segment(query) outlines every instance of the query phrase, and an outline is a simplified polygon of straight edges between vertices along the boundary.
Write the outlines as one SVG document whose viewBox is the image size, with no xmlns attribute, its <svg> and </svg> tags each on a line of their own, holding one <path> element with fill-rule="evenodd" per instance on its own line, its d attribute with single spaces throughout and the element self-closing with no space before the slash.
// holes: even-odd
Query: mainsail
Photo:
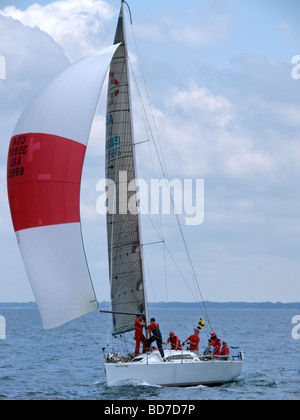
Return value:
<svg viewBox="0 0 300 420">
<path fill-rule="evenodd" d="M 94 55 L 85 58 L 72 65 L 38 94 L 23 112 L 14 130 L 9 149 L 7 172 L 8 194 L 13 224 L 27 273 L 41 314 L 44 328 L 53 328 L 94 310 L 98 307 L 87 264 L 82 240 L 80 218 L 80 186 L 83 163 L 90 131 L 96 107 L 107 70 L 118 45 L 114 45 Z"/>
<path fill-rule="evenodd" d="M 111 297 L 114 329 L 113 334 L 120 334 L 134 329 L 134 314 L 146 312 L 146 304 L 142 262 L 142 254 L 140 240 L 139 218 L 137 212 L 133 136 L 132 129 L 127 52 L 125 37 L 123 9 L 123 1 L 122 5 L 115 38 L 115 44 L 121 43 L 112 60 L 110 68 L 107 104 L 106 135 L 106 179 L 117 188 L 108 188 L 108 203 L 113 203 L 107 214 L 108 251 L 111 289 Z"/>
</svg>

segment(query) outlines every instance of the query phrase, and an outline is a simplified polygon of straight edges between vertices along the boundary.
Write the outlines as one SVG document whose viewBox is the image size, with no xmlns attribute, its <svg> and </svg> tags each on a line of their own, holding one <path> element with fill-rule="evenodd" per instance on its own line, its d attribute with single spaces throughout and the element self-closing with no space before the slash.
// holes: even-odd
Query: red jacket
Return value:
<svg viewBox="0 0 300 420">
<path fill-rule="evenodd" d="M 211 338 L 212 343 L 213 347 L 221 347 L 221 342 L 217 337 L 216 335 L 215 338 Z"/>
<path fill-rule="evenodd" d="M 167 339 L 166 344 L 171 343 L 171 348 L 172 350 L 176 350 L 176 346 L 177 346 L 177 350 L 182 350 L 179 338 L 178 337 L 174 335 L 172 338 L 170 337 Z"/>
<path fill-rule="evenodd" d="M 225 355 L 225 356 L 229 355 L 229 348 L 226 344 L 226 346 L 223 346 L 220 351 L 220 355 Z"/>
<path fill-rule="evenodd" d="M 159 325 L 156 323 L 152 322 L 148 327 L 148 330 L 153 331 L 157 328 L 158 329 L 159 329 Z"/>
<path fill-rule="evenodd" d="M 137 317 L 135 320 L 135 334 L 137 335 L 141 335 L 143 331 L 143 321 L 138 319 Z"/>
</svg>

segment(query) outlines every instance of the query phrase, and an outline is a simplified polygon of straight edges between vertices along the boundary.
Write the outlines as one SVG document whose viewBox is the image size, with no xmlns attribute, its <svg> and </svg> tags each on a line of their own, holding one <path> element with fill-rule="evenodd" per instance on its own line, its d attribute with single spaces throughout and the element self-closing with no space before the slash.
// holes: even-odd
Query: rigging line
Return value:
<svg viewBox="0 0 300 420">
<path fill-rule="evenodd" d="M 157 244 L 164 243 L 164 240 L 159 240 L 161 241 L 156 241 L 147 243 L 143 243 L 141 246 L 145 247 L 143 246 L 145 246 Z"/>
<path fill-rule="evenodd" d="M 86 321 L 85 316 L 83 316 L 82 319 L 83 320 L 90 335 L 94 342 L 98 348 L 98 349 L 102 351 L 102 348 L 98 343 L 91 330 L 88 325 Z"/>
<path fill-rule="evenodd" d="M 194 293 L 189 284 L 184 275 L 180 269 L 175 259 L 172 254 L 164 242 L 164 246 L 173 263 L 178 271 L 183 280 L 190 291 L 192 296 L 193 296 L 196 302 L 197 302 L 197 298 Z"/>
<path fill-rule="evenodd" d="M 152 151 L 150 140 L 147 140 L 147 143 L 149 143 L 149 153 L 151 164 L 152 175 L 152 179 L 157 179 L 155 172 L 154 164 L 153 160 Z M 157 223 L 161 231 L 160 236 L 162 239 L 164 236 L 163 231 L 162 214 L 158 214 L 156 215 L 158 219 Z M 139 163 L 140 167 L 140 169 L 144 175 L 144 179 L 148 179 L 147 178 L 143 162 L 138 153 L 137 155 L 137 159 Z M 141 214 L 148 214 L 149 208 L 145 209 L 144 205 L 143 207 L 141 201 L 139 201 L 140 203 L 140 210 L 142 207 L 144 212 Z M 136 83 L 136 78 L 135 81 Z"/>
<path fill-rule="evenodd" d="M 143 109 L 144 116 L 146 120 L 148 127 L 149 132 L 150 130 L 150 136 L 155 146 L 155 144 L 154 135 L 152 129 L 152 127 L 148 118 L 148 114 L 146 110 L 145 106 L 139 86 L 133 68 L 132 64 L 129 57 L 128 56 L 131 70 L 135 84 L 140 101 L 142 109 Z M 151 151 L 151 147 L 149 147 L 151 159 L 152 171 L 154 177 L 155 175 L 154 170 L 153 157 Z M 161 215 L 159 215 L 159 223 L 161 231 L 161 236 L 163 236 L 163 227 Z M 159 161 L 161 167 L 161 163 L 159 154 L 156 148 L 156 154 L 160 162 Z"/>
<path fill-rule="evenodd" d="M 186 251 L 193 276 L 196 287 L 203 303 L 204 309 L 208 319 L 208 315 L 205 306 L 204 301 L 197 279 L 193 266 L 184 235 L 178 215 L 176 211 L 174 200 L 171 193 L 168 184 L 167 186 L 169 190 L 170 199 L 172 203 L 174 210 L 174 214 L 176 218 L 184 245 Z M 153 134 L 144 104 L 139 87 L 138 86 L 132 66 L 130 61 L 131 68 L 136 85 L 140 98 L 141 103 L 149 126 L 149 128 L 158 159 L 160 164 L 163 175 L 167 180 L 167 173 L 164 167 L 164 162 L 161 157 L 158 150 Z M 151 219 L 148 214 L 149 219 L 154 227 L 157 233 L 163 242 L 163 238 L 154 225 Z M 194 297 L 194 293 L 193 294 Z"/>
<path fill-rule="evenodd" d="M 201 298 L 203 307 L 210 325 L 211 326 L 208 315 L 203 296 L 200 288 L 198 279 L 194 268 L 188 248 L 187 243 L 183 231 L 179 218 L 175 208 L 175 204 L 172 196 L 169 190 L 170 199 L 172 203 L 174 210 L 175 215 L 187 256 L 195 286 Z M 130 59 L 128 64 L 130 64 L 142 105 L 149 128 L 158 159 L 161 167 L 162 172 L 165 178 L 168 179 L 166 165 L 164 160 L 162 151 L 160 147 L 160 154 L 153 133 L 152 128 L 148 119 L 144 103 L 141 96 L 141 93 L 136 80 L 132 67 Z M 158 132 L 151 103 L 146 81 L 143 69 L 141 63 L 140 56 L 133 27 L 132 24 L 132 31 L 136 49 L 140 65 L 149 105 L 157 138 L 159 140 Z"/>
<path fill-rule="evenodd" d="M 153 124 L 155 131 L 156 137 L 159 141 L 159 138 L 156 121 L 154 115 L 153 109 L 151 103 L 150 96 L 146 80 L 145 75 L 140 57 L 139 49 L 137 43 L 133 25 L 132 26 L 132 32 L 136 50 L 137 52 L 138 60 L 140 67 L 143 81 L 146 92 L 147 97 L 148 105 L 149 106 Z M 144 110 L 145 114 L 152 137 L 152 138 L 154 142 L 154 135 L 153 135 L 151 126 L 149 120 L 148 120 L 146 111 Z M 166 166 L 163 157 L 162 151 L 160 146 L 160 150 L 163 162 L 166 168 Z M 143 106 L 143 102 L 141 97 L 142 104 Z"/>
<path fill-rule="evenodd" d="M 205 305 L 204 300 L 195 271 L 183 231 L 178 215 L 176 211 L 174 200 L 171 193 L 169 186 L 167 185 L 169 192 L 170 199 L 172 203 L 175 215 L 187 256 L 195 286 L 196 290 L 198 290 L 199 295 L 202 301 L 203 306 L 207 315 L 207 312 Z M 158 148 L 158 147 L 153 134 L 152 128 L 148 119 L 144 103 L 142 99 L 140 90 L 137 83 L 132 67 L 131 62 L 129 61 L 135 81 L 140 98 L 149 127 L 149 128 L 158 159 L 161 167 L 162 172 L 165 178 L 168 179 L 168 176 L 165 161 L 164 161 L 162 152 L 160 146 L 160 154 Z M 147 86 L 145 79 L 143 69 L 142 73 L 148 98 L 150 108 L 154 122 L 154 126 L 156 130 L 157 135 L 157 130 L 152 109 L 149 97 Z M 138 51 L 135 35 L 133 30 L 132 30 L 136 45 L 137 51 Z M 139 59 L 141 68 L 142 70 L 141 62 Z M 206 315 L 208 319 L 209 324 L 210 324 L 208 316 Z M 158 140 L 159 138 L 158 134 L 157 136 Z M 139 58 L 139 52 L 138 55 Z"/>
<path fill-rule="evenodd" d="M 134 41 L 142 76 L 143 81 L 145 89 L 151 116 L 152 116 L 152 120 L 156 135 L 159 140 L 159 137 L 156 122 L 154 115 L 153 109 L 151 104 L 150 97 L 143 68 L 137 43 L 133 25 L 131 26 Z M 150 136 L 155 144 L 154 136 L 150 122 L 148 118 L 148 114 L 145 108 L 144 102 L 141 94 L 139 86 L 137 82 L 131 61 L 128 55 L 128 62 L 129 62 L 134 79 L 136 88 L 140 99 L 140 101 L 148 127 L 150 132 Z M 149 147 L 152 169 L 153 176 L 155 175 L 152 152 L 151 147 Z M 162 236 L 164 236 L 163 229 L 163 225 L 161 215 L 159 215 L 159 222 Z M 163 154 L 161 149 L 161 155 L 163 160 Z M 158 159 L 160 154 L 157 153 Z M 164 164 L 166 167 L 165 161 Z"/>
<path fill-rule="evenodd" d="M 176 261 L 171 252 L 166 244 L 165 240 L 162 238 L 163 239 L 159 242 L 162 243 L 163 243 L 163 245 L 171 259 L 179 274 L 183 280 L 189 290 L 195 301 L 196 302 L 198 301 L 197 297 L 195 295 L 188 282 L 184 275 L 180 269 Z M 157 229 L 149 215 L 147 215 L 149 220 L 157 234 L 160 238 L 160 233 Z M 208 317 L 207 311 L 205 309 L 205 315 Z M 208 321 L 209 323 L 209 318 Z"/>
<path fill-rule="evenodd" d="M 154 301 L 157 302 L 156 293 L 155 295 L 155 290 L 152 279 L 151 272 L 149 268 L 148 262 L 147 255 L 144 254 L 144 261 L 147 272 L 148 278 L 148 283 L 150 283 L 152 291 L 152 293 L 154 297 Z"/>
<path fill-rule="evenodd" d="M 164 264 L 164 268 L 165 284 L 166 294 L 167 308 L 168 306 L 169 301 L 168 290 L 168 280 L 167 271 L 166 254 L 166 249 L 167 248 L 163 247 L 163 254 Z M 169 311 L 168 309 L 167 313 L 168 323 L 169 321 Z"/>
<path fill-rule="evenodd" d="M 180 269 L 177 263 L 167 246 L 164 243 L 164 247 L 165 247 L 167 252 L 171 259 L 172 259 L 173 263 L 177 269 L 183 280 L 197 303 L 198 300 L 190 286 L 184 275 Z M 209 324 L 211 329 L 213 330 L 205 304 L 203 300 L 202 299 L 202 304 L 205 316 L 206 316 L 208 323 Z M 198 301 L 198 303 L 200 308 L 200 304 Z"/>
<path fill-rule="evenodd" d="M 178 215 L 176 211 L 174 200 L 170 190 L 169 185 L 167 185 L 169 192 L 170 199 L 174 210 L 174 214 L 179 228 L 180 234 L 182 238 L 185 250 L 187 256 L 195 286 L 195 287 L 198 292 L 201 299 L 204 311 L 208 322 L 212 330 L 212 326 L 208 314 L 204 300 L 198 281 L 193 264 L 191 258 L 185 238 L 181 224 Z M 152 133 L 151 127 L 149 127 L 154 145 L 161 168 L 163 174 L 166 180 L 168 179 L 166 171 L 164 167 L 164 163 L 159 154 L 157 146 Z M 167 253 L 171 256 L 170 252 Z M 172 260 L 175 261 L 172 256 Z M 145 109 L 144 107 L 144 112 L 146 112 Z M 190 287 L 188 286 L 190 290 L 191 291 Z M 158 232 L 156 228 L 157 234 Z M 194 297 L 194 293 L 193 294 Z"/>
<path fill-rule="evenodd" d="M 134 146 L 146 143 L 147 143 L 151 140 L 144 140 L 146 141 L 142 141 L 134 143 Z"/>
<path fill-rule="evenodd" d="M 131 10 L 129 4 L 124 0 L 122 0 L 122 3 L 125 3 L 127 6 L 129 12 L 130 20 L 131 25 L 133 25 L 132 16 Z"/>
</svg>

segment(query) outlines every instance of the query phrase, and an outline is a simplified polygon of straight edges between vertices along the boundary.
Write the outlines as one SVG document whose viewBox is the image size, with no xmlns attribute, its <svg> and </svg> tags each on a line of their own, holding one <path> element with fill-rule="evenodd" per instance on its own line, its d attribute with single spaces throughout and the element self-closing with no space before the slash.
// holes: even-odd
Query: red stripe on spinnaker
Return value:
<svg viewBox="0 0 300 420">
<path fill-rule="evenodd" d="M 12 137 L 10 144 L 7 167 L 7 181 L 9 201 L 12 219 L 15 231 L 37 227 L 68 223 L 75 223 L 80 221 L 80 185 L 82 169 L 85 154 L 86 146 L 75 141 L 54 135 L 35 133 L 28 133 Z"/>
</svg>

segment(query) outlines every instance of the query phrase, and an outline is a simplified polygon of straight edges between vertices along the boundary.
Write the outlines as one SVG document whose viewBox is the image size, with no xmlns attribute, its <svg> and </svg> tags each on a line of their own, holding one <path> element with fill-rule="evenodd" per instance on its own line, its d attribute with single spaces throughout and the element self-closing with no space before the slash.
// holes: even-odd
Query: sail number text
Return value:
<svg viewBox="0 0 300 420">
<path fill-rule="evenodd" d="M 106 157 L 108 161 L 116 158 L 121 156 L 121 147 L 120 149 L 121 141 L 121 137 L 119 136 L 113 136 L 112 130 L 113 131 L 112 127 L 114 122 L 112 114 L 108 114 L 107 116 L 106 123 L 106 127 L 107 131 L 106 134 L 107 138 L 106 143 Z"/>
<path fill-rule="evenodd" d="M 24 167 L 22 164 L 22 158 L 27 154 L 28 146 L 24 143 L 26 143 L 26 135 L 24 136 L 17 136 L 12 140 L 9 151 L 8 157 L 8 161 L 7 178 L 11 178 L 24 175 Z"/>
</svg>

